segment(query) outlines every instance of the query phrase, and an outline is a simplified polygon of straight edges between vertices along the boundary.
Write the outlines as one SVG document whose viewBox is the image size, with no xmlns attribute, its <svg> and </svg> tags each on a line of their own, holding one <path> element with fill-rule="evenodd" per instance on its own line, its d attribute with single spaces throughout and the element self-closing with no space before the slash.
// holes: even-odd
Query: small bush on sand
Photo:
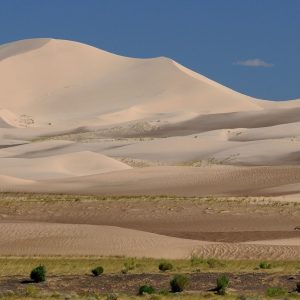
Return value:
<svg viewBox="0 0 300 300">
<path fill-rule="evenodd" d="M 221 275 L 221 276 L 217 278 L 217 289 L 216 287 L 217 294 L 221 295 L 225 295 L 229 284 L 229 280 L 227 276 L 225 275 Z"/>
<path fill-rule="evenodd" d="M 45 266 L 41 265 L 39 265 L 39 266 L 33 269 L 30 274 L 30 277 L 34 282 L 39 283 L 37 282 L 42 282 L 46 280 L 46 270 Z"/>
<path fill-rule="evenodd" d="M 165 261 L 166 262 L 161 262 L 159 265 L 159 270 L 164 272 L 167 271 L 171 270 L 173 269 L 173 265 L 169 262 Z"/>
<path fill-rule="evenodd" d="M 144 285 L 140 287 L 139 290 L 138 294 L 141 295 L 148 294 L 152 294 L 156 291 L 155 290 L 152 286 L 148 285 Z"/>
<path fill-rule="evenodd" d="M 271 264 L 267 262 L 264 261 L 260 263 L 259 266 L 260 269 L 271 269 Z"/>
<path fill-rule="evenodd" d="M 180 275 L 175 275 L 171 281 L 170 280 L 171 291 L 174 293 L 178 292 L 182 292 L 187 286 L 189 282 L 189 279 L 184 275 L 178 274 Z"/>
<path fill-rule="evenodd" d="M 91 270 L 91 272 L 94 276 L 98 276 L 102 274 L 104 271 L 103 267 L 102 266 L 99 266 L 95 267 L 95 268 Z"/>
</svg>

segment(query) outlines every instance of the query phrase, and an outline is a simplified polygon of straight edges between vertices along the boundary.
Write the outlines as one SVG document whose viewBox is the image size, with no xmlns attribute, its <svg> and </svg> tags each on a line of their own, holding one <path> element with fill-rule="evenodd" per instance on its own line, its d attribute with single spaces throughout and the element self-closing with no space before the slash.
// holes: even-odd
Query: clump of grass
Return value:
<svg viewBox="0 0 300 300">
<path fill-rule="evenodd" d="M 221 274 L 221 276 L 217 278 L 217 286 L 216 288 L 217 294 L 221 295 L 225 295 L 229 284 L 229 280 L 227 276 L 223 274 L 222 276 Z"/>
<path fill-rule="evenodd" d="M 136 267 L 136 262 L 134 258 L 131 258 L 127 260 L 124 263 L 124 267 L 121 272 L 124 274 L 126 274 L 130 271 L 135 269 Z"/>
<path fill-rule="evenodd" d="M 103 267 L 102 266 L 99 266 L 95 267 L 95 268 L 91 270 L 91 272 L 94 276 L 98 276 L 102 274 L 104 271 Z"/>
<path fill-rule="evenodd" d="M 266 295 L 269 297 L 277 297 L 286 295 L 286 290 L 280 287 L 269 287 L 266 292 Z"/>
<path fill-rule="evenodd" d="M 117 300 L 118 299 L 118 295 L 114 293 L 110 293 L 112 294 L 108 294 L 106 298 L 106 300 Z"/>
<path fill-rule="evenodd" d="M 262 269 L 271 269 L 272 265 L 271 267 L 271 264 L 265 261 L 261 262 L 260 261 L 259 268 Z"/>
<path fill-rule="evenodd" d="M 140 287 L 139 290 L 138 294 L 140 295 L 149 294 L 153 294 L 155 291 L 154 287 L 150 285 L 144 285 Z"/>
<path fill-rule="evenodd" d="M 210 268 L 212 268 L 223 267 L 224 266 L 224 262 L 223 264 L 220 260 L 214 258 L 210 258 L 206 260 L 206 262 Z"/>
<path fill-rule="evenodd" d="M 46 280 L 46 270 L 45 266 L 41 265 L 39 265 L 39 266 L 33 269 L 30 274 L 30 278 L 36 283 L 43 282 Z"/>
<path fill-rule="evenodd" d="M 178 292 L 182 292 L 187 286 L 189 282 L 189 281 L 188 277 L 184 275 L 178 274 L 177 276 L 176 274 L 170 282 L 171 290 L 174 293 Z"/>
<path fill-rule="evenodd" d="M 205 263 L 205 259 L 194 254 L 193 253 L 190 259 L 190 263 L 192 267 L 199 266 L 201 264 Z"/>
<path fill-rule="evenodd" d="M 166 261 L 162 262 L 161 262 L 158 267 L 160 271 L 164 271 L 162 272 L 168 271 L 173 269 L 173 265 L 169 262 Z"/>
</svg>

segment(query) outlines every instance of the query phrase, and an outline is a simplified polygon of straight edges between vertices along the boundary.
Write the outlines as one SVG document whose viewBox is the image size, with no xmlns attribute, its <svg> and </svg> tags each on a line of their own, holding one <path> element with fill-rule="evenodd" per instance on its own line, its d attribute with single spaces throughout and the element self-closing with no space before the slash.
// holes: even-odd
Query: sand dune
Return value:
<svg viewBox="0 0 300 300">
<path fill-rule="evenodd" d="M 37 39 L 21 41 L 0 47 L 1 64 L 0 79 L 3 84 L 0 96 L 0 106 L 10 110 L 17 114 L 31 116 L 37 125 L 44 125 L 50 122 L 54 125 L 58 122 L 65 125 L 69 122 L 91 119 L 97 117 L 101 118 L 101 114 L 137 107 L 143 117 L 143 111 L 154 113 L 190 111 L 200 113 L 253 110 L 261 109 L 259 105 L 249 97 L 245 96 L 223 87 L 204 77 L 191 75 L 188 71 L 171 60 L 166 58 L 144 59 L 133 59 L 114 55 L 89 46 L 74 42 L 49 39 Z M 18 73 L 18 82 L 15 78 L 14 73 Z M 82 106 L 82 98 L 86 100 Z M 135 118 L 140 118 L 138 112 Z M 18 85 L 18 89 L 13 88 Z"/>
<path fill-rule="evenodd" d="M 163 257 L 170 258 L 182 258 L 189 257 L 194 248 L 198 245 L 205 243 L 196 241 L 180 239 L 127 229 L 109 226 L 81 225 L 66 224 L 30 223 L 1 223 L 0 230 L 1 234 L 0 251 L 0 255 L 86 255 L 109 256 L 120 256 L 153 257 L 159 258 Z"/>
<path fill-rule="evenodd" d="M 37 192 L 114 195 L 147 195 L 221 196 L 280 196 L 298 202 L 300 192 L 300 100 L 275 102 L 257 99 L 238 93 L 184 67 L 171 59 L 163 57 L 141 59 L 118 56 L 90 46 L 75 42 L 51 39 L 31 39 L 0 46 L 0 191 Z M 7 223 L 0 225 L 0 254 L 29 255 L 35 254 L 102 255 L 121 255 L 178 258 L 188 257 L 193 251 L 204 257 L 214 256 L 228 258 L 300 258 L 299 239 L 287 239 L 242 243 L 213 243 L 175 238 L 140 231 L 108 226 L 49 223 Z"/>
<path fill-rule="evenodd" d="M 0 170 L 0 174 L 27 179 L 36 179 L 34 180 L 43 179 L 56 178 L 80 176 L 110 172 L 117 170 L 123 170 L 130 169 L 129 166 L 113 159 L 100 154 L 84 151 L 86 152 L 80 152 L 56 156 L 50 156 L 46 158 L 27 159 L 17 158 L 6 158 L 1 160 Z"/>
<path fill-rule="evenodd" d="M 264 245 L 250 244 L 235 244 L 215 243 L 182 239 L 170 237 L 128 229 L 109 226 L 93 225 L 88 225 L 36 223 L 1 223 L 0 232 L 1 236 L 0 247 L 0 255 L 86 255 L 109 256 L 120 256 L 166 258 L 178 259 L 179 258 L 189 258 L 194 252 L 204 257 L 235 258 L 250 258 L 287 259 L 291 258 L 296 259 L 300 259 L 300 246 L 295 246 L 293 242 L 289 245 L 276 245 L 269 247 Z"/>
<path fill-rule="evenodd" d="M 37 181 L 33 186 L 20 185 L 16 185 L 14 191 L 39 192 L 57 193 L 116 195 L 171 195 L 194 196 L 202 196 L 213 195 L 220 196 L 224 195 L 229 196 L 270 196 L 294 194 L 300 193 L 299 187 L 300 175 L 299 167 L 293 166 L 245 167 L 223 166 L 189 167 L 174 167 L 166 166 L 164 167 L 154 167 L 136 168 L 129 170 L 116 171 L 107 173 L 88 176 L 84 176 L 68 177 L 64 174 L 45 174 L 48 176 L 59 177 L 59 179 L 43 180 Z M 293 187 L 290 192 L 287 189 L 288 185 Z M 1 187 L 3 191 L 9 191 L 5 187 Z M 35 178 L 35 172 L 33 175 L 28 174 Z"/>
</svg>

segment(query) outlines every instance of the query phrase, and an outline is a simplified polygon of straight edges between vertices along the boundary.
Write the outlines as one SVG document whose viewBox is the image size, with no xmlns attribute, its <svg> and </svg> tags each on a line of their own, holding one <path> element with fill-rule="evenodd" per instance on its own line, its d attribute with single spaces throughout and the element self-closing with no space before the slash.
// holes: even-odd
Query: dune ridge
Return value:
<svg viewBox="0 0 300 300">
<path fill-rule="evenodd" d="M 256 99 L 232 90 L 165 57 L 141 59 L 120 56 L 77 42 L 47 38 L 18 41 L 0 46 L 0 192 L 53 193 L 111 195 L 225 196 L 243 196 L 271 197 L 283 202 L 298 203 L 300 192 L 300 100 L 284 101 L 271 101 Z M 246 243 L 238 242 L 224 243 L 178 238 L 113 226 L 80 224 L 62 224 L 54 220 L 45 223 L 22 220 L 21 212 L 10 223 L 8 214 L 0 214 L 0 255 L 121 255 L 142 257 L 187 258 L 193 253 L 206 257 L 232 258 L 291 259 L 300 259 L 299 240 L 292 227 L 287 229 L 290 238 L 282 237 L 285 231 L 270 234 L 270 240 L 252 239 Z"/>
</svg>

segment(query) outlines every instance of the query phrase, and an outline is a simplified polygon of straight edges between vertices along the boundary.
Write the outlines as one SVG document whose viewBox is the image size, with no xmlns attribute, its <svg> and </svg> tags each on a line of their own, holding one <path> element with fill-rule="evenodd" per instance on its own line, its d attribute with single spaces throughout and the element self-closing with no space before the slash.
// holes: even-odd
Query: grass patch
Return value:
<svg viewBox="0 0 300 300">
<path fill-rule="evenodd" d="M 107 274 L 113 274 L 120 273 L 125 269 L 131 273 L 141 274 L 142 273 L 160 273 L 158 266 L 162 261 L 158 259 L 144 258 L 106 257 L 45 257 L 9 257 L 0 257 L 0 276 L 28 276 L 33 268 L 39 265 L 44 265 L 47 269 L 47 275 L 87 275 L 96 266 L 102 266 Z M 261 261 L 249 260 L 217 260 L 205 259 L 193 256 L 190 260 L 168 260 L 173 265 L 173 269 L 168 272 L 173 273 L 183 273 L 204 272 L 220 272 L 224 273 L 229 272 L 262 272 L 257 267 Z M 272 269 L 267 269 L 263 272 L 286 274 L 295 274 L 299 272 L 300 268 L 300 261 L 269 261 L 272 265 Z"/>
<path fill-rule="evenodd" d="M 285 296 L 287 293 L 288 292 L 284 289 L 280 287 L 271 287 L 267 289 L 266 294 L 269 297 L 278 297 Z"/>
</svg>

